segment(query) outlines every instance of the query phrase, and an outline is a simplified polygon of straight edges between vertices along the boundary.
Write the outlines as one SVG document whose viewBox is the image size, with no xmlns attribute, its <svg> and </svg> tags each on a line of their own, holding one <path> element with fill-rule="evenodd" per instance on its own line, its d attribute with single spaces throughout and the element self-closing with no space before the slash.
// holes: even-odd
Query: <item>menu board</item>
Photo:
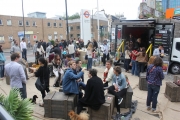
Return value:
<svg viewBox="0 0 180 120">
<path fill-rule="evenodd" d="M 164 51 L 165 54 L 168 55 L 170 54 L 170 48 L 171 40 L 170 42 L 171 31 L 167 30 L 156 30 L 155 33 L 154 48 L 154 49 L 158 48 L 158 45 L 161 44 L 163 45 Z"/>
</svg>

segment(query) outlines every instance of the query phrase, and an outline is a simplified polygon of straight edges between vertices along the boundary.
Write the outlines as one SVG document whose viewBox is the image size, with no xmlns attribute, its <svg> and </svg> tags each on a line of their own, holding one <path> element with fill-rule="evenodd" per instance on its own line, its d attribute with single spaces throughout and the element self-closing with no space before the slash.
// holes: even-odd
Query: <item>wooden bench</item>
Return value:
<svg viewBox="0 0 180 120">
<path fill-rule="evenodd" d="M 115 99 L 114 96 L 113 96 L 109 94 L 110 95 L 105 96 L 106 101 L 105 102 L 103 105 L 102 104 L 99 110 L 94 110 L 89 107 L 88 108 L 88 114 L 90 115 L 90 119 L 88 120 L 111 120 L 111 117 L 113 113 L 114 107 L 114 103 Z"/>
<path fill-rule="evenodd" d="M 139 80 L 139 89 L 142 90 L 147 91 L 147 86 L 146 73 L 140 73 Z"/>
<path fill-rule="evenodd" d="M 70 119 L 68 115 L 68 113 L 70 110 L 74 110 L 75 112 L 75 108 L 77 104 L 77 96 L 75 95 L 66 95 L 62 92 L 54 92 L 56 91 L 48 93 L 44 99 L 44 117 L 55 118 L 61 118 L 67 120 L 69 120 Z"/>
</svg>

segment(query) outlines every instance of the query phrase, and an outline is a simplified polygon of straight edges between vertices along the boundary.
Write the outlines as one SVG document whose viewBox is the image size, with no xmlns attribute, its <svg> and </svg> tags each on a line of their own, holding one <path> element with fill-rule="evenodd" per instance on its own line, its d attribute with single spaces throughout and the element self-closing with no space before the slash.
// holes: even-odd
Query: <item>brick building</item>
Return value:
<svg viewBox="0 0 180 120">
<path fill-rule="evenodd" d="M 64 20 L 55 19 L 35 18 L 29 17 L 25 17 L 24 21 L 25 21 L 25 36 L 27 41 L 31 41 L 30 42 L 32 46 L 34 44 L 36 40 L 38 40 L 42 39 L 47 42 L 48 40 L 61 39 L 66 39 L 66 21 Z M 0 44 L 3 45 L 3 48 L 10 48 L 12 39 L 16 39 L 19 43 L 20 42 L 23 36 L 24 30 L 23 23 L 23 17 L 11 16 L 0 15 Z M 80 20 L 69 20 L 69 32 L 70 30 L 69 36 L 74 38 L 78 38 L 80 35 Z M 107 30 L 108 22 L 103 20 L 100 20 L 100 40 L 106 38 L 108 38 L 108 34 Z M 95 18 L 93 21 L 92 38 L 98 39 L 97 38 L 97 21 Z"/>
</svg>

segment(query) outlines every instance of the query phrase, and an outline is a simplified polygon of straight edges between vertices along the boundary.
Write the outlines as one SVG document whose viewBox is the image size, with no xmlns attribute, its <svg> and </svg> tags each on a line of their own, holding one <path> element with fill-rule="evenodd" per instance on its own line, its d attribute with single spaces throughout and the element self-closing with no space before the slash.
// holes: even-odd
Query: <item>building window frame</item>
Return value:
<svg viewBox="0 0 180 120">
<path fill-rule="evenodd" d="M 77 38 L 81 37 L 80 36 L 80 34 L 77 34 Z"/>
<path fill-rule="evenodd" d="M 53 24 L 54 27 L 57 27 L 57 23 L 55 21 Z"/>
<path fill-rule="evenodd" d="M 51 23 L 49 21 L 47 24 L 48 27 L 51 27 Z"/>
<path fill-rule="evenodd" d="M 18 23 L 19 26 L 23 26 L 23 21 L 21 20 L 19 20 Z"/>
<path fill-rule="evenodd" d="M 3 25 L 3 22 L 1 18 L 0 21 L 0 25 Z"/>
<path fill-rule="evenodd" d="M 26 26 L 30 26 L 30 25 L 29 21 L 26 21 Z M 27 25 L 27 23 L 28 23 L 28 24 Z"/>
<path fill-rule="evenodd" d="M 13 35 L 9 35 L 8 38 L 9 41 L 13 41 Z"/>
<path fill-rule="evenodd" d="M 10 20 L 11 19 L 7 20 L 7 26 L 11 26 L 12 25 L 12 21 Z"/>
<path fill-rule="evenodd" d="M 50 34 L 48 34 L 48 39 L 49 41 L 52 40 L 52 35 Z"/>
<path fill-rule="evenodd" d="M 62 23 L 59 23 L 59 27 L 62 27 Z"/>
<path fill-rule="evenodd" d="M 0 43 L 4 43 L 5 42 L 4 37 L 3 35 L 0 35 Z"/>
<path fill-rule="evenodd" d="M 70 30 L 73 31 L 73 26 L 70 26 Z"/>
<path fill-rule="evenodd" d="M 76 26 L 76 29 L 79 30 L 80 28 L 80 26 Z"/>
<path fill-rule="evenodd" d="M 71 39 L 73 36 L 73 34 L 70 34 Z"/>
<path fill-rule="evenodd" d="M 32 24 L 32 26 L 35 26 L 33 27 L 37 26 L 36 21 L 33 21 Z"/>
</svg>

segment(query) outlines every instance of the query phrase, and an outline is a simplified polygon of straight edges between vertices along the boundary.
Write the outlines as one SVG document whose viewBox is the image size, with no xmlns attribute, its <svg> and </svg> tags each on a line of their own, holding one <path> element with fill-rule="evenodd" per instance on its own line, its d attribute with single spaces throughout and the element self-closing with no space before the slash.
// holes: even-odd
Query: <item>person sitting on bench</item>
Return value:
<svg viewBox="0 0 180 120">
<path fill-rule="evenodd" d="M 81 110 L 82 112 L 83 107 L 90 107 L 92 109 L 97 110 L 99 109 L 101 105 L 105 103 L 105 99 L 103 87 L 103 83 L 101 79 L 97 75 L 97 70 L 93 69 L 90 69 L 88 75 L 89 79 L 90 78 L 87 82 L 85 90 L 85 94 L 83 98 L 79 99 L 77 107 L 77 114 L 80 114 Z"/>
<path fill-rule="evenodd" d="M 113 69 L 112 65 L 113 61 L 111 60 L 107 60 L 106 63 L 106 68 L 104 72 L 103 80 L 104 84 L 103 83 L 104 87 L 108 87 L 108 83 L 112 81 L 113 76 L 114 72 L 113 74 Z"/>
<path fill-rule="evenodd" d="M 77 76 L 74 72 L 75 69 L 76 71 L 76 65 L 75 61 L 72 61 L 68 62 L 68 64 L 69 68 L 67 68 L 64 74 L 62 83 L 63 87 L 63 92 L 66 94 L 77 94 L 78 96 L 79 92 L 79 88 L 77 82 L 77 80 L 81 78 L 83 76 L 84 72 L 85 69 L 82 69 L 78 74 L 77 72 Z"/>
<path fill-rule="evenodd" d="M 113 94 L 111 95 L 115 95 L 115 102 L 117 109 L 116 119 L 117 118 L 121 117 L 120 116 L 120 105 L 123 99 L 123 96 L 126 94 L 127 90 L 127 85 L 125 75 L 121 73 L 121 69 L 120 66 L 115 66 L 114 69 L 113 84 L 113 85 L 108 88 L 108 93 Z"/>
</svg>

